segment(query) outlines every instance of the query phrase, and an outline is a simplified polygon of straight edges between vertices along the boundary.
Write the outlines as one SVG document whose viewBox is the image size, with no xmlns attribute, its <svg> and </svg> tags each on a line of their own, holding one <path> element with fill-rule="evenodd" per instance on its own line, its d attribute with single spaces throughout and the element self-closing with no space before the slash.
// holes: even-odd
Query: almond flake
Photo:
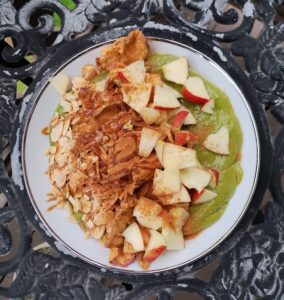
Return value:
<svg viewBox="0 0 284 300">
<path fill-rule="evenodd" d="M 63 187 L 66 181 L 66 174 L 62 171 L 57 170 L 59 169 L 55 169 L 52 174 L 52 178 L 55 183 L 57 187 Z"/>
<path fill-rule="evenodd" d="M 68 128 L 69 130 L 70 122 L 70 118 L 69 118 L 65 120 L 64 123 L 62 131 L 62 136 L 65 136 L 67 132 Z"/>
<path fill-rule="evenodd" d="M 105 230 L 105 226 L 103 225 L 99 226 L 95 226 L 91 232 L 91 236 L 96 239 L 98 239 L 102 238 L 102 237 L 104 234 Z"/>
<path fill-rule="evenodd" d="M 54 142 L 58 141 L 58 140 L 60 137 L 62 133 L 63 127 L 63 123 L 64 122 L 60 121 L 54 126 L 56 127 L 53 127 L 50 135 L 51 141 Z"/>
</svg>

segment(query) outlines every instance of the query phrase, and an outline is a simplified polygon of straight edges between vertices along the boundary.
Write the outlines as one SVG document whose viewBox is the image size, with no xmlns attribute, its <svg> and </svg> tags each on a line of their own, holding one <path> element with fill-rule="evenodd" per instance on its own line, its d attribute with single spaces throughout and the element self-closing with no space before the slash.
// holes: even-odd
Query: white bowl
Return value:
<svg viewBox="0 0 284 300">
<path fill-rule="evenodd" d="M 242 158 L 241 163 L 244 173 L 243 179 L 229 202 L 228 206 L 220 220 L 202 232 L 195 238 L 186 242 L 186 247 L 179 251 L 168 251 L 152 263 L 149 271 L 143 271 L 137 263 L 131 264 L 124 270 L 131 272 L 152 273 L 171 269 L 192 262 L 205 255 L 218 245 L 231 233 L 242 217 L 249 203 L 254 191 L 258 174 L 259 164 L 258 134 L 252 114 L 244 96 L 233 80 L 225 71 L 209 58 L 197 51 L 184 45 L 167 40 L 157 39 L 151 39 L 150 44 L 153 51 L 187 57 L 193 69 L 197 71 L 222 90 L 229 96 L 235 112 L 240 122 L 243 134 Z M 48 167 L 48 160 L 44 152 L 49 146 L 48 138 L 41 134 L 41 129 L 47 126 L 59 101 L 59 96 L 52 86 L 47 81 L 26 126 L 22 152 L 25 184 L 33 206 L 42 221 L 55 239 L 62 243 L 78 257 L 90 263 L 106 268 L 122 269 L 109 264 L 108 259 L 109 250 L 105 248 L 94 239 L 84 240 L 82 231 L 78 225 L 68 221 L 66 211 L 59 208 L 47 213 L 49 205 L 46 194 L 50 191 L 51 186 L 45 173 Z M 72 77 L 80 75 L 80 70 L 83 65 L 95 61 L 95 57 L 99 56 L 101 48 L 106 44 L 100 44 L 85 51 L 73 58 L 58 70 L 62 71 Z"/>
</svg>

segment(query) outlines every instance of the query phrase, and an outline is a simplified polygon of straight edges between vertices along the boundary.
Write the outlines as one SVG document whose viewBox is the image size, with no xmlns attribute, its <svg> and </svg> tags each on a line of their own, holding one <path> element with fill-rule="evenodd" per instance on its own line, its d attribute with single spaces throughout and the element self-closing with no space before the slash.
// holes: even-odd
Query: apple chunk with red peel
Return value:
<svg viewBox="0 0 284 300">
<path fill-rule="evenodd" d="M 147 262 L 152 262 L 161 255 L 166 248 L 166 243 L 162 235 L 162 234 L 157 231 L 153 230 L 150 230 L 150 238 L 143 259 Z"/>
<path fill-rule="evenodd" d="M 178 112 L 176 116 L 175 115 L 174 120 L 172 126 L 172 130 L 180 130 L 180 129 L 184 123 L 185 118 L 186 118 L 189 113 L 188 111 L 182 111 Z"/>
<path fill-rule="evenodd" d="M 208 172 L 210 172 L 212 176 L 209 185 L 212 188 L 216 188 L 218 184 L 219 180 L 219 171 L 215 169 L 211 168 L 212 169 L 208 169 Z"/>
<path fill-rule="evenodd" d="M 221 127 L 216 133 L 208 135 L 203 144 L 205 148 L 215 153 L 223 155 L 229 155 L 230 151 L 229 150 L 229 131 L 227 127 Z"/>
<path fill-rule="evenodd" d="M 174 110 L 169 112 L 168 114 L 168 118 L 171 119 L 177 115 L 179 113 L 183 111 L 189 112 L 188 113 L 184 120 L 183 119 L 183 124 L 186 125 L 195 125 L 197 122 L 194 116 L 191 112 L 190 110 L 185 107 L 181 105 L 180 107 Z"/>
<path fill-rule="evenodd" d="M 156 122 L 160 117 L 160 112 L 157 110 L 153 108 L 149 107 L 142 107 L 140 111 L 140 115 L 147 125 L 150 125 Z"/>
<path fill-rule="evenodd" d="M 198 191 L 194 190 L 191 195 L 192 200 L 193 204 L 199 204 L 208 202 L 212 200 L 217 197 L 217 194 L 214 192 L 207 189 L 203 189 L 200 193 Z"/>
<path fill-rule="evenodd" d="M 125 84 L 130 82 L 129 81 L 126 77 L 122 71 L 119 71 L 115 74 L 114 79 L 115 83 L 119 86 L 121 86 L 121 84 Z"/>
<path fill-rule="evenodd" d="M 143 60 L 139 60 L 137 61 L 136 61 L 124 68 L 121 72 L 128 82 L 139 84 L 143 82 L 145 78 L 146 74 L 146 69 Z"/>
<path fill-rule="evenodd" d="M 128 226 L 123 232 L 122 235 L 125 239 L 126 241 L 132 245 L 134 252 L 139 252 L 144 250 L 144 244 L 141 232 L 136 222 L 134 222 Z"/>
<path fill-rule="evenodd" d="M 70 86 L 70 78 L 64 73 L 60 72 L 52 78 L 50 80 L 51 85 L 55 88 L 58 93 L 62 96 L 67 92 Z"/>
<path fill-rule="evenodd" d="M 163 205 L 168 205 L 180 203 L 186 203 L 191 202 L 191 198 L 187 190 L 184 186 L 181 186 L 181 188 L 179 192 L 171 195 L 167 195 L 159 197 L 159 202 Z"/>
<path fill-rule="evenodd" d="M 186 82 L 183 88 L 182 89 L 182 94 L 185 99 L 186 100 L 190 102 L 202 105 L 208 102 L 209 100 L 209 96 L 204 83 L 202 79 L 198 77 L 189 77 Z"/>
<path fill-rule="evenodd" d="M 146 107 L 150 99 L 150 97 L 152 86 L 150 83 L 146 83 L 136 84 L 131 83 L 122 85 L 123 101 L 127 104 L 134 110 L 139 113 L 140 113 L 142 107 Z"/>
<path fill-rule="evenodd" d="M 176 231 L 172 228 L 169 226 L 164 226 L 162 229 L 162 236 L 163 236 L 166 243 L 166 249 L 169 250 L 180 250 L 184 248 L 185 244 L 183 234 L 184 233 L 180 230 Z"/>
<path fill-rule="evenodd" d="M 163 171 L 158 169 L 155 170 L 155 172 L 153 182 L 153 195 L 159 196 L 168 195 L 179 192 L 181 188 L 181 183 L 179 170 L 175 169 L 169 169 L 165 168 Z"/>
<path fill-rule="evenodd" d="M 138 154 L 143 157 L 148 157 L 151 153 L 160 137 L 160 133 L 158 131 L 148 128 L 144 127 L 142 130 L 140 140 Z"/>
<path fill-rule="evenodd" d="M 167 111 L 175 109 L 181 106 L 180 105 L 180 104 L 175 95 L 175 94 L 168 89 L 163 86 L 165 85 L 160 86 L 159 85 L 155 86 L 154 98 L 153 102 L 154 104 L 154 108 L 163 111 Z"/>
<path fill-rule="evenodd" d="M 214 99 L 210 99 L 209 101 L 202 106 L 201 111 L 205 113 L 213 115 L 214 113 L 214 109 L 215 105 L 214 103 Z"/>
<path fill-rule="evenodd" d="M 194 168 L 187 168 L 180 171 L 181 175 L 181 180 L 183 185 L 190 189 L 195 189 L 199 192 L 201 192 L 209 183 L 211 179 L 211 174 L 208 172 L 202 169 L 192 167 Z"/>
<path fill-rule="evenodd" d="M 163 73 L 166 80 L 177 83 L 178 84 L 184 84 L 186 81 L 188 74 L 188 63 L 186 57 L 182 57 L 178 59 L 164 65 L 162 68 Z"/>
<path fill-rule="evenodd" d="M 175 132 L 175 143 L 178 145 L 182 146 L 190 143 L 191 145 L 195 144 L 198 140 L 198 137 L 196 135 L 189 131 L 179 131 Z"/>
<path fill-rule="evenodd" d="M 163 156 L 163 150 L 165 142 L 160 140 L 158 141 L 157 142 L 155 146 L 155 151 L 158 158 L 162 166 L 163 164 L 162 160 Z"/>
<path fill-rule="evenodd" d="M 192 149 L 169 143 L 165 143 L 163 150 L 163 165 L 165 168 L 176 169 L 181 169 L 189 167 L 193 167 L 196 166 L 196 151 Z"/>
</svg>

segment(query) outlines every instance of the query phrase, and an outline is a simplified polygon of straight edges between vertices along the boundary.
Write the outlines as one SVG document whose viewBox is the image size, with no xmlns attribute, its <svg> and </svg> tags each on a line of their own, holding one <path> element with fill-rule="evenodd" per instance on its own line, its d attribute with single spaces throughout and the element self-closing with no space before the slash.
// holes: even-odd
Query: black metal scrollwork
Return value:
<svg viewBox="0 0 284 300">
<path fill-rule="evenodd" d="M 124 0 L 74 0 L 74 9 L 68 9 L 61 1 L 45 0 L 23 1 L 1 0 L 0 5 L 0 284 L 7 274 L 15 272 L 15 277 L 9 288 L 0 287 L 0 296 L 15 298 L 30 296 L 34 299 L 131 299 L 145 299 L 150 296 L 157 296 L 161 299 L 172 299 L 176 293 L 182 292 L 188 295 L 196 293 L 205 299 L 282 299 L 284 294 L 284 207 L 283 203 L 284 195 L 281 180 L 284 168 L 284 130 L 282 126 L 284 119 L 284 24 L 277 17 L 277 11 L 284 1 L 280 0 L 266 0 L 262 1 L 240 0 L 229 1 L 223 0 Z M 119 27 L 146 24 L 149 29 L 154 20 L 160 22 L 167 26 L 155 26 L 163 33 L 170 25 L 173 30 L 193 34 L 212 44 L 224 49 L 224 53 L 243 57 L 245 62 L 245 72 L 252 91 L 256 93 L 260 105 L 254 109 L 259 110 L 258 125 L 265 130 L 260 133 L 267 142 L 270 138 L 264 111 L 271 112 L 281 128 L 279 134 L 273 141 L 273 157 L 262 159 L 272 161 L 272 177 L 269 187 L 274 201 L 268 204 L 260 221 L 256 218 L 254 224 L 252 218 L 261 199 L 249 210 L 249 216 L 240 225 L 233 241 L 225 243 L 216 250 L 216 255 L 206 257 L 202 262 L 163 274 L 158 277 L 115 276 L 72 258 L 56 249 L 48 248 L 37 251 L 33 250 L 31 244 L 33 230 L 39 230 L 41 226 L 34 213 L 27 214 L 28 201 L 24 201 L 22 192 L 16 184 L 17 178 L 13 172 L 17 171 L 20 154 L 9 147 L 15 143 L 18 131 L 14 124 L 19 114 L 19 103 L 27 104 L 30 96 L 16 97 L 16 81 L 23 80 L 28 86 L 41 69 L 62 46 L 81 35 L 94 31 L 93 35 Z M 204 266 L 216 256 L 220 255 L 220 263 L 209 282 L 194 278 L 196 270 Z M 250 33 L 257 19 L 263 23 L 263 29 L 259 37 L 253 38 Z M 226 31 L 217 31 L 211 26 L 212 22 L 227 25 L 236 25 Z M 40 231 L 46 241 L 53 245 L 53 240 L 41 229 Z M 54 12 L 59 16 L 60 25 L 55 31 Z M 263 192 L 269 178 L 269 173 L 264 180 Z M 27 59 L 27 54 L 33 54 L 33 62 Z M 18 230 L 10 230 L 12 222 Z M 270 145 L 268 141 L 267 150 L 266 154 L 270 152 Z M 18 237 L 14 237 L 15 231 L 19 232 Z M 259 198 L 264 195 L 259 191 Z"/>
</svg>

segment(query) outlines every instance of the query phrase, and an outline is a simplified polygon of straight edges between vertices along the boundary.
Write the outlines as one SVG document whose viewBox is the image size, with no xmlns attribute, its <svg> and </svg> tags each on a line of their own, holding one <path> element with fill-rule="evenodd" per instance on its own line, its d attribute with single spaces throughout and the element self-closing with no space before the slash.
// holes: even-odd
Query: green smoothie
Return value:
<svg viewBox="0 0 284 300">
<path fill-rule="evenodd" d="M 238 185 L 242 179 L 242 169 L 239 163 L 241 147 L 242 147 L 242 131 L 238 120 L 231 105 L 229 97 L 221 90 L 193 70 L 190 70 L 189 75 L 201 77 L 204 81 L 210 97 L 214 98 L 215 103 L 214 116 L 201 112 L 201 106 L 197 104 L 191 103 L 183 99 L 181 100 L 182 104 L 188 108 L 193 114 L 197 121 L 197 125 L 189 125 L 187 129 L 197 135 L 199 139 L 198 143 L 194 146 L 199 160 L 204 167 L 213 168 L 217 169 L 220 173 L 219 183 L 216 189 L 211 189 L 219 195 L 216 198 L 209 202 L 203 204 L 195 205 L 190 207 L 190 218 L 184 229 L 184 235 L 190 235 L 194 234 L 210 226 L 220 218 L 225 210 L 228 202 L 234 193 Z M 219 155 L 209 151 L 202 145 L 204 140 L 209 134 L 214 133 L 223 126 L 228 127 L 230 138 L 230 155 Z M 152 72 L 158 72 L 162 74 L 161 67 L 165 64 L 177 59 L 175 56 L 166 54 L 152 54 L 147 61 Z M 167 81 L 163 79 L 166 83 L 180 92 L 182 86 Z"/>
</svg>

